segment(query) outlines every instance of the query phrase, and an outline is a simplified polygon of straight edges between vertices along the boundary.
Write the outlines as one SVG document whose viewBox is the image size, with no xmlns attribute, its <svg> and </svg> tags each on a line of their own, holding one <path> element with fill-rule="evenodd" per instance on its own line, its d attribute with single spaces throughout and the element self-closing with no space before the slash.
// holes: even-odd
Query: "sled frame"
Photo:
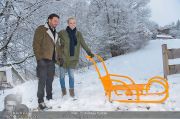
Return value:
<svg viewBox="0 0 180 119">
<path fill-rule="evenodd" d="M 100 79 L 102 83 L 104 88 L 105 94 L 110 102 L 117 101 L 115 102 L 133 103 L 163 103 L 169 96 L 169 87 L 168 83 L 166 79 L 160 76 L 155 76 L 149 79 L 147 83 L 145 84 L 136 84 L 134 80 L 131 77 L 117 74 L 111 74 L 109 73 L 105 64 L 103 58 L 98 55 L 95 55 L 95 59 L 96 57 L 101 63 L 105 71 L 105 75 L 103 76 L 101 75 L 100 70 L 98 67 L 97 63 L 94 58 L 89 57 L 91 56 L 86 56 L 87 59 L 92 62 Z M 163 91 L 159 92 L 155 92 L 151 93 L 149 91 L 151 87 L 152 83 L 153 84 L 155 83 L 162 86 L 163 87 Z M 112 97 L 112 93 L 113 93 L 117 96 L 123 96 L 121 95 L 129 96 L 133 96 L 136 98 L 134 99 L 125 99 L 113 100 Z M 163 98 L 156 100 L 150 100 L 152 99 L 142 100 L 141 97 L 144 96 L 150 96 L 152 95 L 160 96 Z M 117 91 L 123 91 L 126 93 L 120 93 Z M 126 81 L 120 79 L 124 78 Z M 117 84 L 112 84 L 114 83 L 119 83 Z M 113 78 L 114 77 L 116 78 Z"/>
</svg>

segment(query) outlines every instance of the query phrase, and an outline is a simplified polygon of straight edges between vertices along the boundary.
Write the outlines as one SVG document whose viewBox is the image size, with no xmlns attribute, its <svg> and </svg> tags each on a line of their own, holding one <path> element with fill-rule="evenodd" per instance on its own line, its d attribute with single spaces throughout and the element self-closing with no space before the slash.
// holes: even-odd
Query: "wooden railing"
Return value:
<svg viewBox="0 0 180 119">
<path fill-rule="evenodd" d="M 163 44 L 162 47 L 163 64 L 164 74 L 164 78 L 168 79 L 167 78 L 167 76 L 170 75 L 175 74 L 179 74 L 180 72 L 180 64 L 172 64 L 174 65 L 169 64 L 169 59 L 175 59 L 180 58 L 180 48 L 174 49 L 169 49 L 167 48 L 167 44 Z"/>
</svg>

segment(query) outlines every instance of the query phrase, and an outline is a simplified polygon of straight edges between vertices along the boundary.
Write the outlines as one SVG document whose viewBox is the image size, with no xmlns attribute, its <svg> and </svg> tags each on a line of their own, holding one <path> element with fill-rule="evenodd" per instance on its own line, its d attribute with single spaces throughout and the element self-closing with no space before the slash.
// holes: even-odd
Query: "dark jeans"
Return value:
<svg viewBox="0 0 180 119">
<path fill-rule="evenodd" d="M 38 90 L 37 95 L 38 99 L 38 103 L 44 102 L 44 90 L 46 86 L 46 94 L 47 94 L 46 98 L 48 99 L 52 99 L 52 85 L 54 77 L 55 71 L 55 65 L 54 61 L 50 60 L 42 59 L 44 60 L 39 60 L 37 63 L 37 76 L 39 80 L 38 83 Z"/>
</svg>

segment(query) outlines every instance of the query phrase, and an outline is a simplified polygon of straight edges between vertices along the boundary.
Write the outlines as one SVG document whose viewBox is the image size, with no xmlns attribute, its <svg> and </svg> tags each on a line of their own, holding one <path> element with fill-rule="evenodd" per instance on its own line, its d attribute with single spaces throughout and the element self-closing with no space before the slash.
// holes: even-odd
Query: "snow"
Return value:
<svg viewBox="0 0 180 119">
<path fill-rule="evenodd" d="M 74 101 L 68 95 L 62 99 L 61 94 L 61 90 L 58 77 L 56 77 L 53 83 L 53 96 L 54 100 L 48 102 L 46 101 L 47 105 L 51 105 L 53 107 L 51 111 L 149 111 L 147 110 L 154 111 L 180 111 L 180 96 L 178 96 L 176 92 L 180 90 L 180 79 L 179 81 L 180 76 L 179 74 L 170 76 L 168 78 L 169 85 L 170 87 L 169 91 L 170 95 L 168 99 L 164 103 L 160 104 L 130 104 L 114 102 L 113 103 L 109 103 L 104 95 L 104 91 L 101 83 L 96 72 L 95 73 L 94 67 L 90 66 L 82 69 L 75 72 L 75 88 L 76 98 L 79 100 Z M 161 46 L 162 44 L 167 43 L 169 48 L 178 48 L 180 43 L 180 39 L 172 39 L 168 40 L 157 40 L 149 41 L 148 45 L 138 51 L 134 52 L 124 55 L 116 57 L 110 59 L 105 62 L 107 66 L 110 73 L 120 74 L 127 75 L 133 78 L 136 83 L 145 83 L 150 78 L 156 75 L 164 76 L 163 75 L 162 55 Z M 37 91 L 37 81 L 32 80 L 27 82 L 12 89 L 5 90 L 4 94 L 1 92 L 0 102 L 3 102 L 5 96 L 11 93 L 21 93 L 23 97 L 23 104 L 26 104 L 30 108 L 36 108 L 38 104 L 37 103 L 36 93 Z M 0 105 L 0 110 L 3 110 L 3 105 Z M 68 77 L 66 77 L 66 84 L 68 84 Z"/>
</svg>

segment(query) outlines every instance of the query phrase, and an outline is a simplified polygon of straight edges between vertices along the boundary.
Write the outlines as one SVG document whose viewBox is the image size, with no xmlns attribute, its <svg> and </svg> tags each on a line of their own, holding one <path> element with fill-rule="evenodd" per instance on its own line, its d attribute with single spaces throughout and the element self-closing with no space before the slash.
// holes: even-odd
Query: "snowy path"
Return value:
<svg viewBox="0 0 180 119">
<path fill-rule="evenodd" d="M 166 102 L 162 104 L 128 104 L 113 102 L 115 103 L 110 103 L 105 99 L 103 88 L 99 79 L 93 67 L 88 68 L 90 69 L 84 68 L 83 73 L 79 71 L 75 75 L 75 90 L 78 100 L 74 101 L 68 96 L 63 99 L 61 97 L 61 91 L 58 77 L 54 79 L 53 86 L 53 93 L 54 101 L 50 102 L 53 107 L 52 111 L 113 111 L 117 110 L 124 111 L 144 111 L 148 110 L 153 111 L 171 111 L 176 110 L 180 111 L 180 96 L 177 95 L 177 93 L 180 89 L 180 75 L 169 76 L 170 92 L 170 96 Z M 158 40 L 150 41 L 147 46 L 138 51 L 124 55 L 109 59 L 106 63 L 110 73 L 122 74 L 130 76 L 138 83 L 147 82 L 147 79 L 153 76 L 158 75 L 163 76 L 162 55 L 161 46 L 163 43 L 167 43 L 169 48 L 179 48 L 180 40 L 174 39 L 175 40 L 169 39 L 171 40 Z M 6 95 L 10 93 L 14 93 L 19 92 L 23 95 L 23 103 L 27 105 L 28 107 L 33 108 L 37 107 L 37 100 L 36 96 L 37 88 L 37 81 L 29 81 L 22 85 L 15 87 L 14 89 L 6 90 L 4 95 L 0 91 L 0 102 L 4 102 L 3 100 Z M 66 85 L 68 88 L 68 80 L 66 77 Z M 3 105 L 1 105 L 0 110 L 3 110 Z"/>
</svg>

